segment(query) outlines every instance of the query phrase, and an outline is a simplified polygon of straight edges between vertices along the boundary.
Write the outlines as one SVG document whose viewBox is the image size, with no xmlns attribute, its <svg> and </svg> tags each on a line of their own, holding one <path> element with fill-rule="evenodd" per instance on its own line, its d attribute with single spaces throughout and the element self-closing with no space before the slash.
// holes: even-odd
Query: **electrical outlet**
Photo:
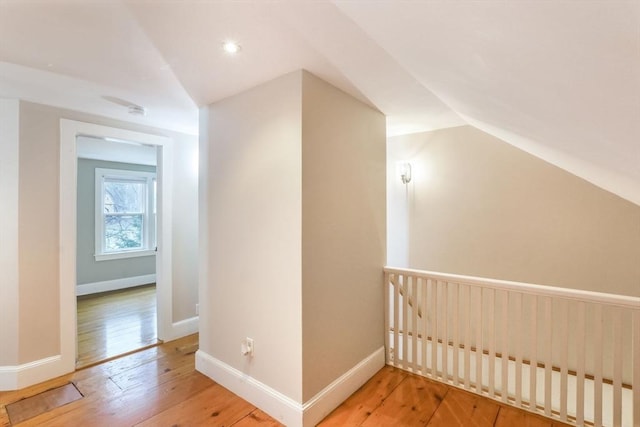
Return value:
<svg viewBox="0 0 640 427">
<path fill-rule="evenodd" d="M 245 356 L 252 357 L 253 357 L 254 353 L 254 342 L 252 338 L 247 337 L 242 341 L 241 346 L 241 354 Z"/>
<path fill-rule="evenodd" d="M 389 350 L 389 361 L 391 362 L 395 361 L 395 352 L 393 347 L 392 346 Z"/>
<path fill-rule="evenodd" d="M 199 315 L 199 305 L 197 302 L 195 305 L 195 314 L 198 315 Z"/>
</svg>

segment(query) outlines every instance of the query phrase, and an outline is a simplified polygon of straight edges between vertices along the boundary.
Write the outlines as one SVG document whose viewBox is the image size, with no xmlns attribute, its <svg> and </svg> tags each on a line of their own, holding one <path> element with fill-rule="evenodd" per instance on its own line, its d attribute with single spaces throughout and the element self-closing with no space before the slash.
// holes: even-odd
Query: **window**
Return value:
<svg viewBox="0 0 640 427">
<path fill-rule="evenodd" d="M 95 257 L 97 261 L 120 258 L 139 256 L 146 256 L 155 254 L 156 241 L 156 175 L 152 172 L 96 168 L 95 174 L 96 186 L 96 246 Z"/>
</svg>

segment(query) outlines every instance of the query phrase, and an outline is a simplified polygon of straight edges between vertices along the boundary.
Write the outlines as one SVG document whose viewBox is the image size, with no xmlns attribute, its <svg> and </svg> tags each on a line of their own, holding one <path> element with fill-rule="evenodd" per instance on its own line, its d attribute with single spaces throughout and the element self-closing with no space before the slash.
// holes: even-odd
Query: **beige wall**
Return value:
<svg viewBox="0 0 640 427">
<path fill-rule="evenodd" d="M 19 142 L 20 156 L 19 209 L 19 362 L 24 363 L 59 354 L 59 285 L 58 281 L 59 209 L 59 123 L 62 118 L 172 137 L 176 140 L 175 151 L 180 151 L 179 143 L 196 145 L 196 138 L 77 112 L 26 102 L 20 102 L 20 133 Z M 189 295 L 189 299 L 194 298 L 197 287 L 195 278 L 177 277 L 174 271 L 174 294 Z M 197 237 L 190 228 L 177 233 L 174 228 L 174 253 L 192 250 L 175 246 L 175 242 L 197 246 Z M 196 203 L 190 209 L 185 206 L 176 207 L 186 216 L 178 219 L 192 223 L 197 223 Z M 194 314 L 196 300 L 187 301 L 181 300 L 184 310 L 174 308 L 174 312 L 190 317 Z M 196 195 L 198 189 L 183 183 L 181 190 Z M 176 171 L 174 178 L 177 185 L 182 182 Z M 197 260 L 191 261 L 191 268 L 197 271 Z M 191 184 L 197 182 L 197 177 L 185 181 Z M 180 233 L 190 234 L 188 238 L 179 238 Z M 173 317 L 174 322 L 182 319 Z M 195 196 L 189 196 L 192 203 Z"/>
<path fill-rule="evenodd" d="M 0 326 L 0 366 L 15 366 L 18 362 L 18 309 L 17 305 L 19 290 L 18 257 L 19 190 L 19 102 L 16 100 L 0 99 L 0 198 L 2 205 L 0 212 Z M 0 390 L 2 385 L 0 380 Z"/>
<path fill-rule="evenodd" d="M 470 126 L 453 128 L 392 138 L 388 141 L 390 181 L 390 220 L 401 221 L 408 216 L 408 253 L 405 258 L 407 266 L 414 268 L 629 295 L 640 297 L 640 207 L 618 197 Z M 393 173 L 397 160 L 410 160 L 413 166 L 413 181 L 405 188 Z M 389 251 L 398 251 L 400 237 L 390 236 Z"/>
<path fill-rule="evenodd" d="M 640 296 L 640 207 L 629 202 L 470 126 L 454 128 L 390 138 L 388 142 L 388 202 L 389 228 L 388 262 L 393 265 L 428 270 L 635 296 Z M 576 352 L 575 337 L 571 335 L 568 343 L 562 343 L 559 334 L 554 334 L 553 343 L 541 338 L 538 342 L 538 360 L 547 354 L 547 345 L 554 349 L 552 364 L 559 366 L 557 349 L 568 344 L 569 368 L 576 369 Z M 591 334 L 586 334 L 586 351 L 596 347 L 604 348 L 603 375 L 611 379 L 613 363 L 611 353 L 613 333 L 605 332 L 602 343 L 595 343 Z M 396 162 L 409 160 L 413 167 L 413 179 L 408 186 L 403 185 L 396 171 Z M 532 317 L 529 308 L 518 312 L 511 303 L 508 324 Z M 631 360 L 623 363 L 623 381 L 631 382 Z M 624 330 L 624 352 L 630 352 L 630 331 Z M 560 307 L 555 304 L 552 323 L 560 323 Z M 590 307 L 587 311 L 587 332 L 594 328 Z M 510 348 L 516 342 L 518 330 L 510 328 Z M 520 347 L 524 357 L 529 358 L 529 339 Z M 591 358 L 587 357 L 586 372 L 593 372 Z M 569 311 L 569 320 L 575 316 L 575 307 Z M 545 318 L 539 305 L 538 319 Z M 496 304 L 496 312 L 500 312 L 502 301 Z M 502 346 L 498 336 L 496 346 Z"/>
<path fill-rule="evenodd" d="M 208 281 L 202 284 L 202 311 L 208 320 L 201 322 L 201 350 L 299 402 L 301 397 L 301 244 L 301 72 L 296 72 L 209 106 L 206 120 L 208 127 L 201 136 L 202 152 L 208 152 L 207 165 L 208 233 L 206 237 L 208 246 Z M 246 337 L 254 338 L 255 354 L 251 360 L 240 354 L 241 341 Z"/>
<path fill-rule="evenodd" d="M 309 73 L 303 74 L 302 141 L 302 247 L 303 401 L 307 401 L 329 384 L 383 345 L 382 267 L 385 259 L 386 234 L 385 225 L 385 116 Z"/>
<path fill-rule="evenodd" d="M 59 169 L 59 116 L 46 109 L 36 105 L 21 102 L 20 113 L 19 236 L 19 348 L 20 362 L 27 362 L 58 354 L 60 350 L 59 309 L 59 265 L 58 250 L 59 242 L 58 203 L 59 191 L 58 187 Z"/>
</svg>

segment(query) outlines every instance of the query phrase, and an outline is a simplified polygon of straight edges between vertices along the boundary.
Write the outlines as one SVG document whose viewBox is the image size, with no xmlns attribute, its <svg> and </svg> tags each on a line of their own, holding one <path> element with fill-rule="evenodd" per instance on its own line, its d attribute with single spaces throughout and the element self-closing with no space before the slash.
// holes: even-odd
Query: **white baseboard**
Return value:
<svg viewBox="0 0 640 427">
<path fill-rule="evenodd" d="M 304 404 L 299 403 L 255 379 L 200 350 L 196 354 L 196 369 L 239 396 L 256 406 L 283 424 L 290 427 L 305 427 L 314 426 L 353 393 L 384 366 L 384 347 L 381 347 L 333 382 Z"/>
<path fill-rule="evenodd" d="M 76 285 L 76 295 L 78 296 L 123 289 L 131 287 L 154 283 L 156 282 L 156 274 L 149 274 L 145 275 L 124 278 Z"/>
<path fill-rule="evenodd" d="M 24 364 L 13 366 L 0 366 L 0 392 L 5 391 L 16 390 L 36 384 L 75 371 L 75 365 L 73 361 L 64 361 L 60 354 Z M 177 339 L 198 332 L 198 317 L 193 317 L 172 324 L 171 335 L 166 341 Z"/>
<path fill-rule="evenodd" d="M 302 405 L 292 399 L 251 377 L 202 351 L 198 350 L 196 354 L 196 370 L 202 373 L 270 415 L 283 424 L 290 427 L 301 426 L 302 418 Z"/>
<path fill-rule="evenodd" d="M 169 341 L 177 339 L 189 335 L 199 332 L 199 318 L 200 317 L 196 316 L 191 318 L 186 319 L 173 323 L 172 324 L 168 336 L 164 337 L 164 341 Z"/>
<path fill-rule="evenodd" d="M 54 378 L 69 372 L 60 355 L 58 355 L 15 366 L 0 366 L 0 391 L 16 390 Z"/>
<path fill-rule="evenodd" d="M 344 374 L 327 386 L 303 405 L 303 426 L 315 426 L 331 412 L 342 403 L 380 370 L 385 366 L 385 351 L 384 346 L 372 353 Z"/>
</svg>

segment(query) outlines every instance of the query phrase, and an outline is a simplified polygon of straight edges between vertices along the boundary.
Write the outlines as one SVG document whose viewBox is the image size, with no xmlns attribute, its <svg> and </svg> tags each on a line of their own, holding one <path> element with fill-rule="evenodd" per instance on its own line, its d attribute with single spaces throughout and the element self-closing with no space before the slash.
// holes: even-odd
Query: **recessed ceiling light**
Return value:
<svg viewBox="0 0 640 427">
<path fill-rule="evenodd" d="M 225 41 L 222 46 L 224 51 L 230 54 L 234 54 L 238 53 L 241 49 L 241 47 L 237 42 L 233 41 Z"/>
</svg>

